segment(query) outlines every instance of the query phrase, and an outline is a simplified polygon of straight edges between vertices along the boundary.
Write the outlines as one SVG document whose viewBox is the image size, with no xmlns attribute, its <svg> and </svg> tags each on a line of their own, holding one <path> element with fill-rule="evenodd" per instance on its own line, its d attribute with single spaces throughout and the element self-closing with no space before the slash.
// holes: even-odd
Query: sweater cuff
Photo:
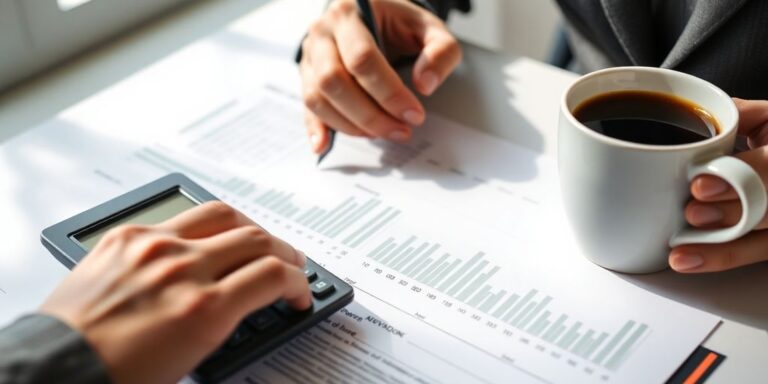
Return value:
<svg viewBox="0 0 768 384">
<path fill-rule="evenodd" d="M 32 314 L 21 318 L 0 332 L 0 382 L 39 383 L 59 383 L 98 384 L 111 382 L 106 368 L 95 351 L 88 343 L 82 335 L 62 321 L 51 316 L 40 314 Z"/>
</svg>

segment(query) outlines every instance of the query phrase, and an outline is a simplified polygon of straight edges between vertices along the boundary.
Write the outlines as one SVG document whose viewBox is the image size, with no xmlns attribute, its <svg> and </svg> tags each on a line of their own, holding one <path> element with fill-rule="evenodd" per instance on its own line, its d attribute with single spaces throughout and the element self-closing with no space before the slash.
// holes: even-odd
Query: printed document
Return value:
<svg viewBox="0 0 768 384">
<path fill-rule="evenodd" d="M 663 383 L 720 322 L 717 317 L 649 293 L 588 261 L 579 251 L 561 209 L 555 161 L 549 157 L 431 115 L 407 145 L 339 137 L 336 148 L 321 168 L 316 166 L 305 136 L 301 103 L 294 94 L 279 87 L 265 87 L 258 92 L 231 99 L 216 97 L 191 109 L 183 122 L 165 121 L 161 130 L 115 121 L 109 130 L 93 111 L 93 120 L 69 118 L 66 114 L 5 144 L 0 150 L 0 172 L 10 178 L 0 189 L 4 202 L 15 202 L 1 221 L 11 239 L 0 248 L 0 322 L 6 322 L 40 302 L 66 272 L 36 239 L 42 228 L 170 172 L 183 172 L 354 286 L 357 294 L 352 304 L 231 378 L 232 383 L 335 382 L 397 383 Z"/>
</svg>

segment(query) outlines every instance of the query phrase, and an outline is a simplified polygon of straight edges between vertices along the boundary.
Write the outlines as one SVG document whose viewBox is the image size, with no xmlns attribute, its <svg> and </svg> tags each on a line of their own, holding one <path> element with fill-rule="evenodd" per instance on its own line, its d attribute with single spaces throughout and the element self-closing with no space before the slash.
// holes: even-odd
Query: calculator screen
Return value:
<svg viewBox="0 0 768 384">
<path fill-rule="evenodd" d="M 110 220 L 103 226 L 91 229 L 84 233 L 75 235 L 75 239 L 87 250 L 92 249 L 106 232 L 115 227 L 125 224 L 129 224 L 150 225 L 162 222 L 198 204 L 178 189 L 147 204 L 140 204 L 135 210 L 130 210 L 123 216 L 113 220 Z"/>
</svg>

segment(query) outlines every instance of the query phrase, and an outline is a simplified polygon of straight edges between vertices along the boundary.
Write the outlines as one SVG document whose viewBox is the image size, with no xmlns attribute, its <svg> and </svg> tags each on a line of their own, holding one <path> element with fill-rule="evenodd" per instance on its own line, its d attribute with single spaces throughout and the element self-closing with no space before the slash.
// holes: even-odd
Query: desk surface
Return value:
<svg viewBox="0 0 768 384">
<path fill-rule="evenodd" d="M 188 6 L 176 13 L 145 25 L 142 29 L 92 51 L 0 96 L 0 143 L 55 116 L 60 112 L 176 51 L 181 47 L 236 21 L 236 29 L 255 35 L 265 36 L 277 43 L 297 42 L 309 21 L 318 14 L 321 1 L 312 6 L 290 7 L 283 0 L 270 3 L 265 0 L 220 0 L 201 2 Z M 554 155 L 556 148 L 557 101 L 564 88 L 574 79 L 573 75 L 528 59 L 492 53 L 466 45 L 464 63 L 457 73 L 432 97 L 425 101 L 428 110 L 521 144 L 539 152 Z M 731 272 L 699 276 L 681 276 L 669 271 L 651 275 L 623 277 L 633 283 L 659 294 L 722 316 L 726 321 L 710 338 L 705 345 L 727 355 L 728 359 L 712 377 L 712 382 L 753 382 L 768 375 L 768 332 L 768 262 Z M 279 20 L 281 24 L 269 23 L 264 20 Z"/>
</svg>

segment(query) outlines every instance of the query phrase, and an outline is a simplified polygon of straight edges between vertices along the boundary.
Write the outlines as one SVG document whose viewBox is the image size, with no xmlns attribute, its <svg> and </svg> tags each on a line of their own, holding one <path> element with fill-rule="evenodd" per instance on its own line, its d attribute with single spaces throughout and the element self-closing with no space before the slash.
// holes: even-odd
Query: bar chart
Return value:
<svg viewBox="0 0 768 384">
<path fill-rule="evenodd" d="M 342 244 L 351 248 L 356 248 L 378 233 L 400 215 L 401 211 L 392 207 L 384 207 L 381 200 L 374 198 L 361 199 L 354 196 L 348 196 L 330 208 L 325 208 L 315 205 L 304 208 L 294 202 L 294 193 L 271 189 L 254 199 L 254 203 L 259 206 L 309 229 L 316 233 L 338 241 Z"/>
<path fill-rule="evenodd" d="M 146 147 L 134 153 L 134 157 L 139 160 L 154 167 L 163 172 L 181 172 L 216 187 L 243 198 L 246 198 L 257 190 L 257 186 L 245 179 L 232 176 L 227 176 L 219 178 L 213 177 L 206 173 L 192 167 L 190 167 L 179 161 L 173 159 L 163 153 L 161 149 L 157 149 Z"/>
<path fill-rule="evenodd" d="M 442 249 L 442 244 L 421 241 L 414 235 L 399 241 L 394 237 L 388 237 L 369 252 L 366 256 L 418 282 L 437 290 L 521 331 L 538 338 L 555 347 L 569 352 L 581 358 L 613 371 L 617 370 L 638 344 L 650 331 L 647 325 L 628 319 L 616 333 L 590 329 L 580 321 L 573 319 L 567 314 L 558 314 L 548 309 L 555 299 L 534 289 L 523 292 L 509 292 L 504 289 L 497 289 L 487 282 L 502 269 L 497 265 L 492 265 L 484 252 L 478 252 L 465 260 Z"/>
<path fill-rule="evenodd" d="M 133 154 L 135 158 L 154 167 L 163 172 L 182 172 L 202 181 L 207 185 L 252 203 L 259 207 L 287 220 L 302 226 L 315 233 L 337 241 L 350 248 L 357 248 L 380 232 L 401 215 L 401 210 L 391 206 L 385 206 L 381 200 L 373 197 L 362 198 L 355 196 L 343 197 L 338 203 L 327 208 L 316 205 L 309 205 L 296 202 L 295 193 L 273 189 L 260 192 L 256 185 L 243 178 L 226 176 L 218 178 L 194 168 L 163 154 L 162 149 L 145 148 Z"/>
<path fill-rule="evenodd" d="M 468 255 L 454 255 L 441 244 L 423 241 L 413 234 L 399 239 L 393 236 L 387 236 L 367 253 L 367 257 L 415 281 L 432 288 L 526 334 L 538 338 L 551 346 L 565 351 L 611 371 L 616 371 L 651 330 L 646 324 L 629 319 L 616 329 L 599 329 L 589 326 L 565 313 L 558 313 L 550 308 L 556 299 L 535 289 L 519 292 L 494 287 L 490 282 L 503 268 L 493 264 L 482 250 Z M 164 172 L 183 172 L 221 191 L 251 203 L 260 209 L 352 249 L 356 249 L 386 231 L 387 227 L 402 216 L 402 211 L 396 207 L 388 205 L 379 197 L 354 195 L 342 196 L 334 204 L 307 204 L 299 200 L 293 192 L 277 189 L 262 189 L 245 179 L 232 176 L 214 177 L 223 173 L 208 172 L 196 167 L 190 167 L 166 154 L 162 148 L 145 148 L 133 154 L 136 158 Z"/>
</svg>

